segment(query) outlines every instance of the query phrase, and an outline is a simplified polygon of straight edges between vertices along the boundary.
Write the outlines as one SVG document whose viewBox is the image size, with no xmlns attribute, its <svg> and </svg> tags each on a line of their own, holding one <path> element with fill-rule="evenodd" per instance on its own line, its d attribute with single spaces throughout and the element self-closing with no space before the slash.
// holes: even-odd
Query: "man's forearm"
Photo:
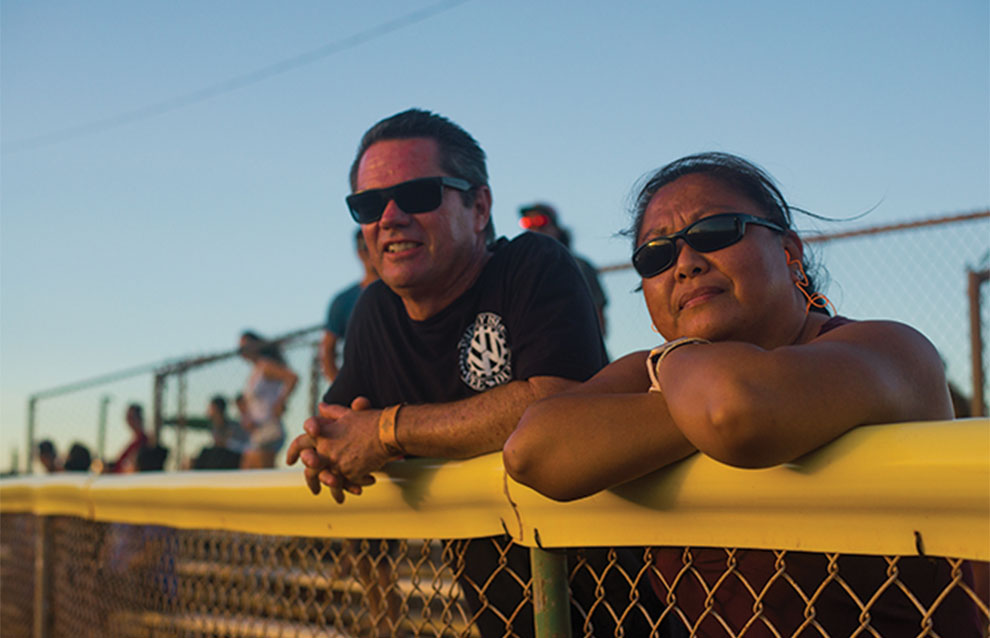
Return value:
<svg viewBox="0 0 990 638">
<path fill-rule="evenodd" d="M 555 394 L 578 383 L 556 377 L 535 377 L 525 381 L 514 381 L 475 396 L 450 403 L 404 406 L 397 415 L 396 439 L 408 455 L 443 458 L 467 458 L 500 450 L 516 426 L 525 409 L 536 400 Z"/>
</svg>

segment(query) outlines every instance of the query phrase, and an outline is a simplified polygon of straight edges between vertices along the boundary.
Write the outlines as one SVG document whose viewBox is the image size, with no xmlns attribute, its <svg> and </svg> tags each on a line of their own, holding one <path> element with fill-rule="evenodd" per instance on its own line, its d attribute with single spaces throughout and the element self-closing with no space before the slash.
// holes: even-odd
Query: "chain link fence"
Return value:
<svg viewBox="0 0 990 638">
<path fill-rule="evenodd" d="M 93 458 L 109 464 L 127 444 L 130 435 L 123 418 L 129 404 L 136 403 L 144 407 L 147 429 L 157 433 L 157 442 L 169 450 L 165 469 L 187 469 L 200 450 L 213 444 L 210 424 L 206 416 L 207 406 L 213 396 L 220 395 L 228 401 L 228 417 L 238 419 L 234 398 L 242 390 L 250 372 L 250 364 L 241 359 L 237 350 L 192 357 L 128 370 L 37 393 L 29 399 L 27 443 L 35 459 L 37 441 L 54 438 L 59 452 L 66 452 L 74 442 L 87 447 Z M 317 345 L 321 327 L 311 327 L 276 337 L 288 364 L 299 376 L 299 384 L 287 404 L 283 419 L 287 427 L 299 425 L 315 411 L 315 406 L 326 384 L 319 372 Z"/>
<path fill-rule="evenodd" d="M 5 514 L 0 518 L 5 556 L 19 543 L 44 541 L 49 551 L 44 575 L 33 567 L 30 550 L 17 560 L 3 561 L 0 630 L 4 637 L 41 636 L 76 638 L 199 637 L 445 637 L 522 638 L 534 635 L 534 579 L 511 555 L 529 552 L 507 539 L 442 540 L 432 539 L 368 540 L 321 539 L 95 522 L 60 516 L 42 522 L 29 514 Z M 558 550 L 567 559 L 572 637 L 663 638 L 738 636 L 942 636 L 948 638 L 988 635 L 988 607 L 974 590 L 970 564 L 960 559 L 854 555 L 716 548 L 642 548 Z M 42 617 L 33 598 L 37 578 L 49 578 Z"/>
<path fill-rule="evenodd" d="M 313 637 L 366 638 L 457 637 L 704 638 L 771 636 L 832 637 L 867 636 L 987 637 L 990 632 L 990 549 L 990 421 L 981 419 L 863 427 L 789 465 L 757 470 L 731 468 L 699 454 L 633 482 L 572 503 L 556 503 L 507 478 L 498 453 L 462 461 L 406 460 L 390 463 L 363 495 L 342 506 L 307 492 L 298 471 L 149 473 L 120 476 L 53 475 L 0 480 L 0 635 L 34 637 Z"/>
</svg>

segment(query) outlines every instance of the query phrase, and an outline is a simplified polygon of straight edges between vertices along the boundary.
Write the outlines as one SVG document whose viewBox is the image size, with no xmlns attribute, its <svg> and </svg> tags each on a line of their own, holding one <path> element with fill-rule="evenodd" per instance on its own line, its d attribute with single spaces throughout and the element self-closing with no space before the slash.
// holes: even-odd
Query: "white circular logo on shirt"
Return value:
<svg viewBox="0 0 990 638">
<path fill-rule="evenodd" d="M 507 331 L 499 315 L 489 312 L 483 312 L 478 314 L 474 323 L 467 328 L 459 343 L 461 378 L 468 386 L 477 391 L 484 391 L 506 383 L 512 379 L 511 352 L 508 345 Z"/>
</svg>

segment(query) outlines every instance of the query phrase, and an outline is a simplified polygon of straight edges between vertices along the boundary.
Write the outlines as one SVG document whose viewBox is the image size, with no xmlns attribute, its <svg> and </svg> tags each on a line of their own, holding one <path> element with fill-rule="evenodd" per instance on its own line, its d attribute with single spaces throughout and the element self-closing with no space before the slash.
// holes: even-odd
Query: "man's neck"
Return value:
<svg viewBox="0 0 990 638">
<path fill-rule="evenodd" d="M 442 295 L 431 295 L 420 298 L 416 297 L 414 292 L 400 293 L 406 312 L 413 321 L 423 321 L 437 314 L 456 300 L 475 283 L 493 253 L 486 249 L 478 253 L 477 257 L 468 268 L 463 269 L 454 280 L 451 285 L 447 287 Z"/>
</svg>

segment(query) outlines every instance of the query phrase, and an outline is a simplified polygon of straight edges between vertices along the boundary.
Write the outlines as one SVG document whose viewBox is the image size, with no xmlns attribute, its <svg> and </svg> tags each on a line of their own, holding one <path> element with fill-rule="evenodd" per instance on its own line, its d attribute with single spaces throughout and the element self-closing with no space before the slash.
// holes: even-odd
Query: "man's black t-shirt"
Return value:
<svg viewBox="0 0 990 638">
<path fill-rule="evenodd" d="M 380 281 L 369 286 L 359 300 L 349 323 L 343 369 L 324 397 L 324 402 L 347 405 L 357 396 L 367 396 L 375 408 L 400 403 L 413 404 L 447 402 L 474 395 L 513 380 L 524 380 L 536 376 L 555 376 L 584 382 L 606 364 L 606 356 L 589 290 L 570 253 L 555 240 L 533 233 L 524 233 L 510 241 L 502 238 L 492 247 L 493 253 L 473 286 L 442 311 L 422 322 L 409 319 L 400 297 Z"/>
<path fill-rule="evenodd" d="M 583 382 L 607 363 L 596 312 L 587 284 L 568 250 L 556 240 L 534 233 L 524 233 L 510 241 L 500 238 L 476 282 L 449 306 L 423 322 L 409 319 L 401 299 L 381 281 L 371 284 L 359 298 L 348 325 L 343 369 L 324 397 L 324 402 L 347 405 L 357 396 L 366 396 L 376 409 L 395 404 L 443 403 L 469 397 L 514 380 L 525 380 L 535 376 L 555 376 Z M 511 618 L 512 636 L 533 637 L 532 605 L 526 604 L 530 571 L 528 551 L 505 536 L 470 540 L 462 546 L 458 580 L 475 616 L 475 623 L 484 638 L 500 638 L 508 633 L 505 619 Z M 613 635 L 616 624 L 606 605 L 596 604 L 600 584 L 584 569 L 570 584 L 577 607 L 572 608 L 573 635 L 583 634 L 582 626 L 595 627 L 597 635 Z M 582 560 L 596 573 L 613 575 L 606 585 L 609 600 L 625 605 L 633 594 L 644 598 L 649 592 L 631 592 L 628 580 L 614 576 L 623 570 L 608 566 L 623 565 L 627 574 L 641 568 L 642 560 L 622 549 L 618 560 L 606 550 L 585 550 Z M 627 635 L 646 635 L 651 629 L 635 618 L 627 622 Z M 587 618 L 576 608 L 595 609 Z"/>
</svg>

